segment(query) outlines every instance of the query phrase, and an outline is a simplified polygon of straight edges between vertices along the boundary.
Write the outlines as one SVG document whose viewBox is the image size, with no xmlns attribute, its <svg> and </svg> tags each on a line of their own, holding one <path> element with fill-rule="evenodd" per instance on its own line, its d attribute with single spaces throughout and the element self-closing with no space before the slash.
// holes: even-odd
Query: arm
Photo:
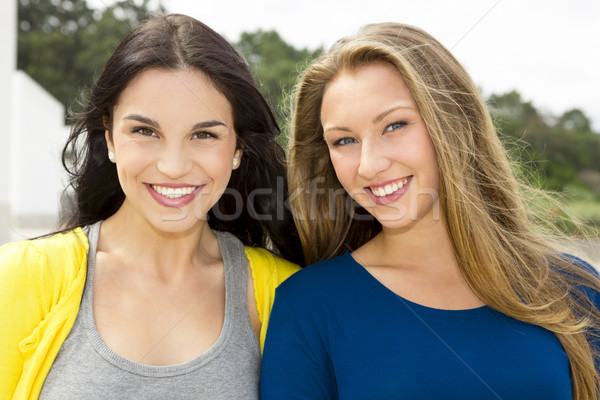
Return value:
<svg viewBox="0 0 600 400">
<path fill-rule="evenodd" d="M 20 380 L 25 359 L 22 350 L 29 343 L 22 343 L 23 339 L 27 338 L 43 318 L 44 310 L 43 306 L 44 300 L 41 296 L 42 290 L 44 257 L 32 246 L 26 242 L 17 242 L 7 244 L 0 248 L 0 314 L 2 318 L 0 325 L 0 385 L 0 398 L 12 398 Z"/>
<path fill-rule="evenodd" d="M 262 248 L 257 248 L 245 247 L 246 255 L 248 259 L 251 272 L 250 279 L 251 283 L 249 292 L 253 290 L 253 296 L 256 303 L 256 307 L 258 314 L 259 326 L 259 339 L 261 351 L 263 351 L 267 327 L 275 295 L 275 290 L 282 282 L 299 269 L 297 265 L 283 259 L 274 255 Z"/>
<path fill-rule="evenodd" d="M 579 258 L 568 254 L 561 255 L 575 268 L 582 270 L 580 271 L 566 273 L 567 278 L 571 279 L 575 290 L 571 290 L 571 295 L 574 296 L 575 300 L 590 312 L 589 318 L 597 321 L 588 331 L 587 336 L 593 355 L 595 358 L 596 371 L 600 374 L 600 359 L 595 355 L 600 355 L 600 294 L 597 289 L 600 289 L 600 276 L 597 270 L 593 266 Z"/>
<path fill-rule="evenodd" d="M 306 313 L 300 314 L 302 310 L 311 307 L 292 307 L 283 294 L 278 290 L 271 314 L 261 369 L 260 387 L 262 400 L 301 399 L 336 399 L 337 395 L 334 371 L 324 342 L 311 315 Z"/>
<path fill-rule="evenodd" d="M 0 325 L 0 398 L 36 398 L 39 392 L 56 354 L 68 334 L 77 314 L 85 281 L 86 273 L 88 244 L 84 232 L 79 228 L 68 233 L 37 240 L 10 243 L 0 248 L 0 314 L 2 318 Z"/>
</svg>

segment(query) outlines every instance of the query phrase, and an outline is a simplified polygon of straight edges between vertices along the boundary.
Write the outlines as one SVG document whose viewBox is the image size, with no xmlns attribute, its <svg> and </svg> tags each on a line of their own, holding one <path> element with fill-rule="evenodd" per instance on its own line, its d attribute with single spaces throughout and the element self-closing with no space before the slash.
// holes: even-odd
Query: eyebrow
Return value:
<svg viewBox="0 0 600 400">
<path fill-rule="evenodd" d="M 122 118 L 125 120 L 131 120 L 141 122 L 155 127 L 159 127 L 160 125 L 158 122 L 152 119 L 136 114 L 131 114 L 124 117 Z"/>
<path fill-rule="evenodd" d="M 160 127 L 160 124 L 156 121 L 150 118 L 148 118 L 138 114 L 130 114 L 122 118 L 125 120 L 131 120 L 136 121 L 150 125 L 154 127 Z M 191 130 L 203 129 L 217 126 L 221 126 L 228 127 L 224 122 L 216 120 L 207 120 L 209 121 L 204 121 L 197 123 L 193 126 Z"/>
<path fill-rule="evenodd" d="M 223 122 L 215 120 L 208 120 L 210 121 L 204 121 L 196 124 L 192 127 L 192 131 L 193 130 L 208 128 L 218 126 L 223 126 L 228 128 L 228 126 Z"/>
<path fill-rule="evenodd" d="M 405 109 L 414 111 L 414 107 L 397 104 L 387 109 L 373 118 L 372 124 L 376 124 L 382 120 L 388 115 L 393 112 L 399 109 Z M 336 130 L 349 132 L 352 131 L 348 128 L 343 126 L 334 126 L 324 130 L 323 134 L 324 134 L 332 130 Z"/>
<path fill-rule="evenodd" d="M 409 106 L 405 106 L 400 104 L 395 104 L 397 105 L 392 106 L 375 117 L 372 121 L 373 125 L 379 122 L 385 118 L 386 116 L 395 111 L 399 109 L 403 109 L 414 110 L 414 108 Z"/>
</svg>

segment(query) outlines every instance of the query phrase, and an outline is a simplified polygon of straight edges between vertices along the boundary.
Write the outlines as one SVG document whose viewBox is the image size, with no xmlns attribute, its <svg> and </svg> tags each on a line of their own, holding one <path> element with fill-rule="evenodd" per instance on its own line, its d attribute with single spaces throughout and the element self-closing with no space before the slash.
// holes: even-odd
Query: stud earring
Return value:
<svg viewBox="0 0 600 400">
<path fill-rule="evenodd" d="M 114 158 L 115 158 L 114 152 L 110 151 L 109 150 L 108 157 L 111 162 L 114 162 Z"/>
<path fill-rule="evenodd" d="M 239 161 L 238 160 L 237 156 L 236 158 L 233 158 L 233 166 L 237 166 Z"/>
</svg>

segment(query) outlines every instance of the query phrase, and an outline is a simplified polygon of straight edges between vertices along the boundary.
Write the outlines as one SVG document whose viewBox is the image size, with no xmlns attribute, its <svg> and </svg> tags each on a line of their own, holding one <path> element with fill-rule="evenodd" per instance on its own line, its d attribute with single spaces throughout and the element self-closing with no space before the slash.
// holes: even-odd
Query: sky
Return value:
<svg viewBox="0 0 600 400">
<path fill-rule="evenodd" d="M 342 2 L 323 0 L 261 0 L 239 1 L 162 0 L 168 11 L 190 15 L 202 21 L 231 41 L 237 41 L 241 32 L 275 29 L 285 41 L 299 48 L 329 47 L 339 38 L 353 34 L 364 24 L 390 21 L 410 24 L 424 29 L 448 48 L 465 67 L 486 96 L 517 90 L 525 101 L 531 101 L 540 112 L 558 115 L 572 108 L 581 108 L 591 120 L 595 131 L 600 131 L 600 0 L 423 0 L 419 1 L 391 0 L 346 0 Z M 90 0 L 90 5 L 101 4 L 110 0 Z"/>
</svg>

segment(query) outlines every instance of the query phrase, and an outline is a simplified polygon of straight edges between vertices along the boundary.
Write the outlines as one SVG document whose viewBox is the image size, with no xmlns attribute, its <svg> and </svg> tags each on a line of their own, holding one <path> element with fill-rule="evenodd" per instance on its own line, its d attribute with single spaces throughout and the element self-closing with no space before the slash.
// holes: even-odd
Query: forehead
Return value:
<svg viewBox="0 0 600 400">
<path fill-rule="evenodd" d="M 325 94 L 333 88 L 340 89 L 340 88 L 347 89 L 352 88 L 359 89 L 380 88 L 392 85 L 396 88 L 401 88 L 405 91 L 410 92 L 401 74 L 395 66 L 389 63 L 381 61 L 376 61 L 350 68 L 342 68 L 325 87 Z"/>
<path fill-rule="evenodd" d="M 359 109 L 361 114 L 378 113 L 385 109 L 396 107 L 417 109 L 414 99 L 400 72 L 392 64 L 381 62 L 375 62 L 353 69 L 342 69 L 326 86 L 321 107 L 321 121 L 340 115 L 345 118 L 358 116 L 355 111 Z"/>
<path fill-rule="evenodd" d="M 174 70 L 151 68 L 143 71 L 131 80 L 120 95 L 114 109 L 115 115 L 131 111 L 138 111 L 161 115 L 174 115 L 180 118 L 217 118 L 226 122 L 229 127 L 233 125 L 232 106 L 224 94 L 220 92 L 208 77 L 200 71 L 187 68 Z"/>
</svg>

